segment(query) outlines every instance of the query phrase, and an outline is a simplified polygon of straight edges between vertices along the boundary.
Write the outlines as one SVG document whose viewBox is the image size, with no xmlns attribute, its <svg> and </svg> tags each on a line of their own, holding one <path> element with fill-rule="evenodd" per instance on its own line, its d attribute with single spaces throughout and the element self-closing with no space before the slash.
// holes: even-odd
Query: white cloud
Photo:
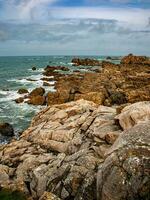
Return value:
<svg viewBox="0 0 150 200">
<path fill-rule="evenodd" d="M 56 8 L 51 10 L 50 13 L 54 18 L 83 18 L 104 19 L 108 19 L 117 20 L 133 26 L 133 25 L 137 27 L 138 29 L 138 26 L 142 26 L 143 27 L 147 25 L 149 21 L 150 13 L 150 9 L 144 10 L 146 9 L 132 8 L 110 8 L 100 7 L 94 8 L 88 7 L 84 8 L 80 7 L 73 8 L 69 8 L 63 7 L 65 8 Z"/>
<path fill-rule="evenodd" d="M 3 10 L 1 10 L 1 19 L 17 20 L 28 21 L 35 20 L 39 20 L 43 19 L 43 16 L 46 16 L 47 18 L 48 9 L 48 5 L 51 5 L 57 1 L 59 0 L 18 0 L 20 1 L 14 0 L 5 0 L 3 3 Z M 44 19 L 46 19 L 45 17 Z"/>
</svg>

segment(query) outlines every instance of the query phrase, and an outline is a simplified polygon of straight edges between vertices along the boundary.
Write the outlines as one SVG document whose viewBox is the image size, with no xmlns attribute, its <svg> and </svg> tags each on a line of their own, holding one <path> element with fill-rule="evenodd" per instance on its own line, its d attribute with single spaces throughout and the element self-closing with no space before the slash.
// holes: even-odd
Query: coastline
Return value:
<svg viewBox="0 0 150 200">
<path fill-rule="evenodd" d="M 56 92 L 50 92 L 44 96 L 44 93 L 33 96 L 43 96 L 48 106 L 33 118 L 30 126 L 21 136 L 18 141 L 14 140 L 8 144 L 0 146 L 0 153 L 1 157 L 0 164 L 0 186 L 14 191 L 19 190 L 26 194 L 31 199 L 38 199 L 42 200 L 54 197 L 57 199 L 82 199 L 91 200 L 100 199 L 104 200 L 108 197 L 113 199 L 114 195 L 117 200 L 125 198 L 131 199 L 136 197 L 148 199 L 148 195 L 149 186 L 144 183 L 145 177 L 148 178 L 147 169 L 149 158 L 149 133 L 150 129 L 149 125 L 150 115 L 150 75 L 149 70 L 150 64 L 150 60 L 144 57 L 138 57 L 131 55 L 123 58 L 120 65 L 104 61 L 99 68 L 85 73 L 78 71 L 73 74 L 63 75 L 56 72 L 56 67 L 51 70 L 49 66 L 44 71 L 49 75 L 54 76 Z M 134 182 L 139 181 L 138 187 L 133 192 Z M 116 191 L 112 188 L 116 185 Z M 76 63 L 77 71 L 79 65 Z M 29 104 L 34 103 L 31 100 Z M 127 178 L 130 173 L 130 179 Z M 127 167 L 131 165 L 130 169 Z"/>
</svg>

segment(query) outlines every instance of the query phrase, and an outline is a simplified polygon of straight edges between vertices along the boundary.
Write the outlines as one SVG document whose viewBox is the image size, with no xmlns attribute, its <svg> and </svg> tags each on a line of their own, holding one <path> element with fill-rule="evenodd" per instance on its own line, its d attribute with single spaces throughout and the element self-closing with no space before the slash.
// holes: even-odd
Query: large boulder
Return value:
<svg viewBox="0 0 150 200">
<path fill-rule="evenodd" d="M 149 158 L 150 152 L 150 123 L 144 123 L 135 126 L 132 128 L 122 133 L 108 152 L 107 157 L 103 165 L 100 165 L 99 170 L 97 177 L 97 200 L 122 200 L 126 199 L 131 200 L 150 200 L 150 173 L 149 169 L 150 157 Z"/>
<path fill-rule="evenodd" d="M 37 69 L 34 65 L 32 68 L 33 72 L 34 71 Z"/>
<path fill-rule="evenodd" d="M 126 106 L 116 118 L 117 119 L 118 119 L 120 124 L 123 129 L 124 130 L 128 129 L 132 127 L 137 124 L 142 123 L 146 121 L 150 121 L 150 102 L 148 101 L 146 102 L 140 102 Z"/>
<path fill-rule="evenodd" d="M 8 123 L 0 123 L 0 134 L 3 136 L 10 136 L 10 137 L 14 135 L 14 131 L 13 126 Z"/>
<path fill-rule="evenodd" d="M 43 96 L 45 92 L 45 89 L 41 87 L 39 88 L 37 88 L 33 90 L 32 91 L 29 95 L 32 96 Z"/>
<path fill-rule="evenodd" d="M 36 96 L 32 96 L 27 102 L 28 104 L 37 105 L 45 105 L 46 103 L 46 101 L 45 96 L 42 96 L 38 95 Z"/>
</svg>

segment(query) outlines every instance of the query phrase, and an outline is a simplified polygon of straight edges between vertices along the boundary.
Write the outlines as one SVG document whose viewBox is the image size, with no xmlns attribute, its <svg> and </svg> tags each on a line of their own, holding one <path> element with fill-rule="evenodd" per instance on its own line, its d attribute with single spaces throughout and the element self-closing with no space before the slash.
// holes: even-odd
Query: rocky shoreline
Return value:
<svg viewBox="0 0 150 200">
<path fill-rule="evenodd" d="M 54 76 L 56 92 L 48 92 L 45 96 L 45 91 L 41 88 L 36 89 L 28 95 L 28 103 L 32 103 L 33 99 L 39 102 L 39 98 L 44 99 L 42 105 L 49 105 L 32 119 L 30 127 L 24 131 L 18 141 L 14 139 L 8 144 L 0 145 L 0 194 L 2 189 L 8 189 L 12 191 L 21 191 L 26 197 L 26 199 L 31 200 L 37 199 L 42 200 L 74 200 L 121 200 L 125 199 L 132 200 L 150 200 L 150 173 L 149 169 L 150 157 L 150 60 L 146 57 L 142 57 L 130 55 L 122 59 L 120 64 L 115 64 L 104 61 L 98 66 L 97 70 L 84 73 L 78 72 L 63 74 L 58 73 L 56 67 L 46 67 L 44 74 L 48 76 Z M 64 68 L 60 70 L 69 71 Z M 77 68 L 80 65 L 76 64 Z"/>
<path fill-rule="evenodd" d="M 42 80 L 44 85 L 50 86 L 50 81 L 54 81 L 55 92 L 51 92 L 45 93 L 45 91 L 41 93 L 42 88 L 38 88 L 33 91 L 34 95 L 32 95 L 32 92 L 25 96 L 15 100 L 18 104 L 24 102 L 35 105 L 51 105 L 65 103 L 74 100 L 84 99 L 87 100 L 92 101 L 95 103 L 104 105 L 109 106 L 128 103 L 134 103 L 140 101 L 150 101 L 150 60 L 148 57 L 140 56 L 134 56 L 131 54 L 123 58 L 122 59 L 120 64 L 116 64 L 106 61 L 99 61 L 88 59 L 73 59 L 72 62 L 78 68 L 81 64 L 87 66 L 88 71 L 84 72 L 77 70 L 70 72 L 69 68 L 62 66 L 47 66 L 44 70 L 43 75 L 45 76 Z M 96 64 L 96 68 L 93 68 Z"/>
</svg>

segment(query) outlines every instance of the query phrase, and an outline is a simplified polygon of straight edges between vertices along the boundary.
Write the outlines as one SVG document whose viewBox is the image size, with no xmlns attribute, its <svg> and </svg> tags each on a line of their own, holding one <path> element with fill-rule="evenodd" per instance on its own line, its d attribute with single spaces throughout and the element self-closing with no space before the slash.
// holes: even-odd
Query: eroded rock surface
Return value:
<svg viewBox="0 0 150 200">
<path fill-rule="evenodd" d="M 126 199 L 131 200 L 135 200 L 133 199 L 139 200 L 143 199 L 146 200 L 150 199 L 150 122 L 136 125 L 132 128 L 127 130 L 128 131 L 123 132 L 109 151 L 107 156 L 108 156 L 104 163 L 100 168 L 97 177 L 97 199 L 102 200 L 124 200 Z"/>
<path fill-rule="evenodd" d="M 132 104 L 128 106 L 127 106 L 122 110 L 121 114 L 120 114 L 115 118 L 119 120 L 121 127 L 125 130 L 130 128 L 137 124 L 147 121 L 150 121 L 150 103 L 148 102 L 137 102 L 139 103 Z"/>
<path fill-rule="evenodd" d="M 148 182 L 148 177 L 149 173 L 148 168 L 149 157 L 148 159 L 149 150 L 148 141 L 150 128 L 149 121 L 146 122 L 145 127 L 141 123 L 124 132 L 121 129 L 120 124 L 116 123 L 116 108 L 100 106 L 90 101 L 83 100 L 79 100 L 68 103 L 48 107 L 35 116 L 30 126 L 22 135 L 18 141 L 13 141 L 9 144 L 0 146 L 0 187 L 4 188 L 8 188 L 12 190 L 20 190 L 34 199 L 60 199 L 64 200 L 71 199 L 78 200 L 113 199 L 121 200 L 128 197 L 136 197 L 137 191 L 140 191 L 139 197 L 146 200 L 149 187 Z M 123 171 L 122 177 L 119 170 L 122 169 L 122 160 L 128 173 Z M 140 105 L 133 105 L 135 109 Z M 131 195 L 131 190 L 134 186 L 134 190 Z M 125 176 L 125 184 L 121 185 L 123 182 Z M 118 193 L 115 193 L 114 188 L 116 188 Z M 130 175 L 129 179 L 131 182 L 128 181 L 128 174 Z M 122 110 L 122 114 L 127 111 Z M 135 183 L 139 184 L 135 187 Z M 145 180 L 146 185 L 143 184 Z"/>
</svg>

